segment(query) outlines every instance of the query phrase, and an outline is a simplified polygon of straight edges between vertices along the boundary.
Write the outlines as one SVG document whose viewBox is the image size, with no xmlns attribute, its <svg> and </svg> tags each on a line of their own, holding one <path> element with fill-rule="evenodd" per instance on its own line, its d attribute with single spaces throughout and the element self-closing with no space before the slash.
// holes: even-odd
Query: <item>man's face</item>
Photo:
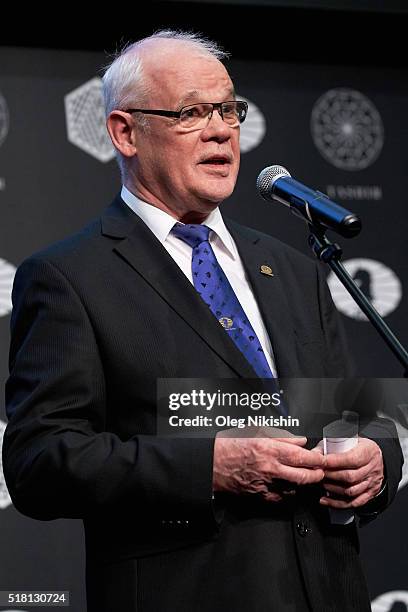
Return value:
<svg viewBox="0 0 408 612">
<path fill-rule="evenodd" d="M 135 170 L 132 177 L 136 191 L 143 199 L 172 213 L 179 218 L 190 212 L 206 215 L 223 200 L 231 195 L 235 185 L 239 168 L 240 153 L 239 146 L 239 127 L 231 127 L 223 121 L 216 109 L 211 118 L 202 129 L 187 131 L 181 127 L 178 119 L 147 115 L 148 126 L 144 130 L 135 121 L 135 134 L 137 154 Z M 221 102 L 234 99 L 233 84 L 224 66 L 214 58 L 195 54 L 186 47 L 160 56 L 159 61 L 155 53 L 144 61 L 145 75 L 151 88 L 149 102 L 144 108 L 180 111 L 181 107 L 200 102 Z"/>
</svg>

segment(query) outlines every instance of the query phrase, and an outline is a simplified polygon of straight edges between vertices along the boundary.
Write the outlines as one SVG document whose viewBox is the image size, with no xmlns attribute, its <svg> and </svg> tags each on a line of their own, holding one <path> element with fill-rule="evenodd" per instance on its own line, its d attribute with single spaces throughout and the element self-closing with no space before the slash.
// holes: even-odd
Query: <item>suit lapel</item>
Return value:
<svg viewBox="0 0 408 612">
<path fill-rule="evenodd" d="M 255 373 L 243 355 L 224 331 L 208 308 L 201 299 L 192 285 L 168 253 L 145 224 L 118 196 L 101 219 L 103 235 L 118 239 L 113 249 L 116 254 L 126 260 L 129 264 L 166 302 L 203 340 L 214 351 L 241 377 L 248 378 L 257 378 Z"/>
<path fill-rule="evenodd" d="M 249 232 L 244 228 L 231 221 L 225 222 L 236 244 L 259 307 L 261 314 L 269 335 L 275 358 L 279 377 L 300 376 L 300 369 L 297 356 L 293 320 L 290 314 L 290 306 L 284 286 L 284 270 L 279 268 L 271 251 L 264 246 L 261 238 L 257 234 Z M 261 266 L 266 266 L 265 273 L 261 273 Z"/>
</svg>

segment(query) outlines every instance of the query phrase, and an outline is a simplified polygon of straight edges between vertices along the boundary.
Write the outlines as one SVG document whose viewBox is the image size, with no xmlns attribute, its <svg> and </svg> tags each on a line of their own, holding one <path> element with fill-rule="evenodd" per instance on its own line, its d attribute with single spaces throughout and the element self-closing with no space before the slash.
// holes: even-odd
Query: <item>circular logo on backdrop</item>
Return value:
<svg viewBox="0 0 408 612">
<path fill-rule="evenodd" d="M 240 148 L 242 153 L 245 153 L 257 147 L 261 142 L 265 136 L 266 128 L 265 120 L 263 114 L 255 104 L 242 96 L 236 96 L 248 103 L 248 113 L 244 123 L 241 125 L 240 132 Z"/>
<path fill-rule="evenodd" d="M 2 448 L 4 431 L 6 426 L 4 422 L 0 420 L 0 509 L 4 509 L 12 503 L 6 485 L 2 465 Z"/>
<path fill-rule="evenodd" d="M 402 288 L 400 280 L 393 271 L 381 262 L 372 259 L 357 258 L 343 261 L 344 266 L 359 287 L 370 301 L 381 316 L 387 316 L 395 310 L 400 302 L 402 295 Z M 337 278 L 332 271 L 327 280 L 334 303 L 340 312 L 354 319 L 367 321 L 366 317 Z"/>
<path fill-rule="evenodd" d="M 8 108 L 4 97 L 0 94 L 0 146 L 4 141 L 7 135 L 9 127 L 9 117 Z"/>
<path fill-rule="evenodd" d="M 8 314 L 12 309 L 12 304 L 11 297 L 13 282 L 16 270 L 16 269 L 13 265 L 2 259 L 0 259 L 0 317 Z"/>
<path fill-rule="evenodd" d="M 372 601 L 372 612 L 393 612 L 394 607 L 396 604 L 400 604 L 405 605 L 405 609 L 408 611 L 408 591 L 397 590 L 385 593 L 379 596 Z M 399 607 L 395 609 L 402 612 L 403 607 Z"/>
<path fill-rule="evenodd" d="M 381 151 L 384 141 L 384 129 L 380 114 L 372 102 L 364 95 L 358 91 L 346 88 L 336 88 L 328 91 L 319 98 L 312 109 L 311 120 L 311 131 L 314 143 L 321 155 L 330 163 L 340 169 L 353 171 L 367 168 L 376 160 Z"/>
</svg>

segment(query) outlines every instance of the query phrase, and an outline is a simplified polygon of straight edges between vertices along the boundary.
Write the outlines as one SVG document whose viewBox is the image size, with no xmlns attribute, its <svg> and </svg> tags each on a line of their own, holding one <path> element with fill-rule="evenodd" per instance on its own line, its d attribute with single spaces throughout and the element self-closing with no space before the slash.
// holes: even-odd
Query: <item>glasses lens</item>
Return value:
<svg viewBox="0 0 408 612">
<path fill-rule="evenodd" d="M 222 117 L 227 124 L 232 126 L 241 123 L 240 111 L 239 110 L 238 102 L 223 102 L 222 107 Z"/>
<path fill-rule="evenodd" d="M 188 128 L 198 126 L 202 122 L 204 123 L 208 116 L 212 111 L 212 104 L 201 103 L 199 104 L 191 105 L 183 108 L 181 112 L 180 118 L 180 122 L 182 126 Z"/>
<path fill-rule="evenodd" d="M 186 128 L 205 127 L 207 124 L 209 115 L 213 113 L 214 105 L 222 114 L 223 120 L 229 125 L 233 127 L 237 126 L 245 120 L 248 106 L 246 102 L 242 101 L 228 101 L 220 104 L 202 103 L 197 104 L 184 107 L 181 111 L 180 120 L 182 127 Z"/>
<path fill-rule="evenodd" d="M 232 126 L 238 125 L 244 121 L 246 114 L 246 103 L 239 101 L 230 101 L 222 104 L 222 115 L 225 122 Z"/>
</svg>

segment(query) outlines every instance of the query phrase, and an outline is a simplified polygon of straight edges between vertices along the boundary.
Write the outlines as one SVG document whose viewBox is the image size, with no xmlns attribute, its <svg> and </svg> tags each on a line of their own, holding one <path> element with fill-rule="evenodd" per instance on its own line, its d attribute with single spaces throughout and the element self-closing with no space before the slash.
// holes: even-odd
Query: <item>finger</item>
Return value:
<svg viewBox="0 0 408 612">
<path fill-rule="evenodd" d="M 253 480 L 249 482 L 241 483 L 235 488 L 235 492 L 239 494 L 241 493 L 251 495 L 263 495 L 270 492 L 266 482 L 260 479 L 256 479 L 258 480 Z"/>
<path fill-rule="evenodd" d="M 280 465 L 278 477 L 297 484 L 300 485 L 311 484 L 319 482 L 324 478 L 324 473 L 322 469 L 308 469 L 300 467 L 295 467 Z"/>
<path fill-rule="evenodd" d="M 372 499 L 373 495 L 369 492 L 366 492 L 361 495 L 349 501 L 341 500 L 337 500 L 333 498 L 327 497 L 323 497 L 319 500 L 321 505 L 333 508 L 342 509 L 351 509 L 360 507 L 364 505 Z"/>
<path fill-rule="evenodd" d="M 316 452 L 312 452 L 309 450 L 299 447 L 295 448 L 291 447 L 287 444 L 283 444 L 279 450 L 279 459 L 283 464 L 296 467 L 300 467 L 321 468 L 325 467 L 325 463 L 326 457 Z"/>
<path fill-rule="evenodd" d="M 362 494 L 367 491 L 371 488 L 370 482 L 367 480 L 365 480 L 353 486 L 344 486 L 334 485 L 327 483 L 323 483 L 324 488 L 329 492 L 333 494 L 347 498 L 354 498 Z"/>
<path fill-rule="evenodd" d="M 370 463 L 380 456 L 376 449 L 376 445 L 372 446 L 366 444 L 367 440 L 363 440 L 358 443 L 356 447 L 348 451 L 341 453 L 332 453 L 327 455 L 327 461 L 326 465 L 328 469 L 356 469 Z"/>
<path fill-rule="evenodd" d="M 318 445 L 311 449 L 311 452 L 316 452 L 322 455 L 324 455 L 324 450 L 322 446 L 320 446 Z"/>
<path fill-rule="evenodd" d="M 315 447 L 310 450 L 317 451 L 322 451 L 320 452 L 324 453 L 324 442 L 325 441 L 321 440 L 315 445 Z"/>
<path fill-rule="evenodd" d="M 274 436 L 274 440 L 278 442 L 286 442 L 289 444 L 295 444 L 298 446 L 304 446 L 307 442 L 307 438 L 304 436 L 295 436 L 286 438 L 281 436 L 282 437 L 276 438 Z"/>
<path fill-rule="evenodd" d="M 356 469 L 362 466 L 362 462 L 361 457 L 354 454 L 353 451 L 349 451 L 341 453 L 332 453 L 327 455 L 326 468 L 335 470 L 340 469 Z"/>
<path fill-rule="evenodd" d="M 279 494 L 274 492 L 269 491 L 266 493 L 262 494 L 263 499 L 268 502 L 277 502 L 282 501 L 283 497 Z"/>
<path fill-rule="evenodd" d="M 340 481 L 345 483 L 356 484 L 366 479 L 368 475 L 372 474 L 372 469 L 370 465 L 357 469 L 337 470 L 328 470 L 324 468 L 326 480 Z"/>
<path fill-rule="evenodd" d="M 281 501 L 282 499 L 281 493 L 276 491 L 272 490 L 270 484 L 263 481 L 256 481 L 252 482 L 250 487 L 244 487 L 241 491 L 250 495 L 254 494 L 263 498 L 267 501 Z"/>
</svg>

